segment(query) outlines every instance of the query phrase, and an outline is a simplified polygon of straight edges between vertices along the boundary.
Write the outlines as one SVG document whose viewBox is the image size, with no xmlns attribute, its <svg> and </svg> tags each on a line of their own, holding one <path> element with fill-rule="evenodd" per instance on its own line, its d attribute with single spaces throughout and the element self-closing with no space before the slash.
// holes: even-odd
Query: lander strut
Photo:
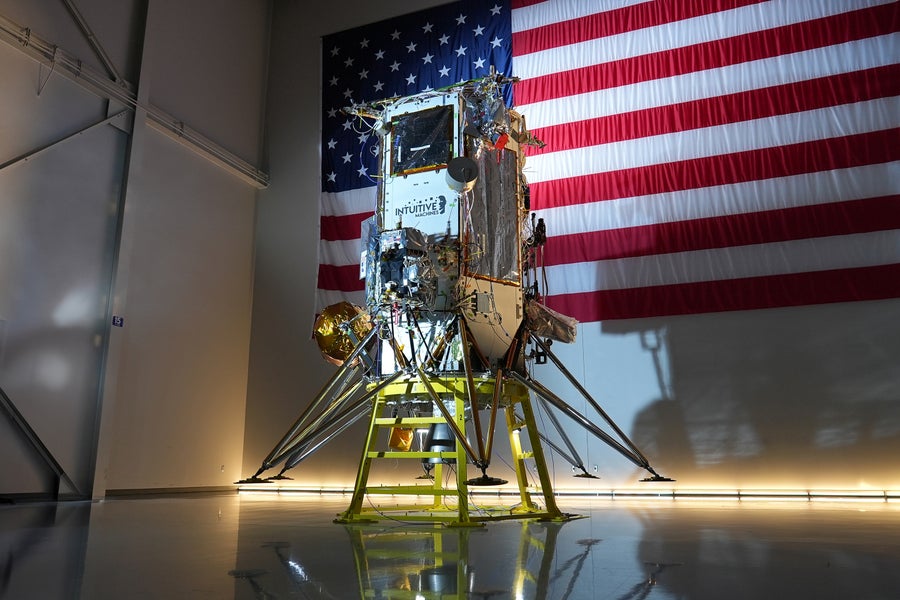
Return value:
<svg viewBox="0 0 900 600">
<path fill-rule="evenodd" d="M 544 221 L 530 212 L 528 184 L 523 174 L 524 146 L 541 143 L 528 132 L 524 117 L 504 104 L 502 90 L 514 81 L 494 73 L 484 78 L 410 96 L 345 108 L 368 125 L 379 138 L 380 171 L 375 215 L 363 223 L 360 275 L 365 281 L 365 307 L 343 302 L 326 308 L 315 323 L 315 336 L 325 359 L 339 367 L 265 459 L 257 472 L 240 484 L 276 480 L 358 420 L 368 417 L 368 427 L 350 506 L 337 518 L 340 523 L 366 522 L 401 513 L 403 520 L 441 521 L 465 525 L 506 518 L 568 519 L 556 504 L 543 450 L 545 445 L 572 464 L 576 476 L 591 477 L 554 411 L 566 416 L 649 474 L 645 481 L 666 481 L 550 349 L 553 341 L 573 342 L 577 321 L 543 306 L 547 282 L 542 276 L 542 253 L 546 237 Z M 509 483 L 489 474 L 501 413 L 508 437 L 520 500 L 513 507 L 472 507 L 468 487 Z M 530 362 L 553 363 L 597 414 L 593 419 L 581 413 L 530 374 Z M 422 475 L 410 485 L 369 485 L 373 466 L 384 459 L 410 459 L 422 465 Z M 538 429 L 533 404 L 541 403 L 558 441 Z M 410 497 L 408 505 L 377 506 L 371 498 Z M 263 480 L 259 475 L 280 466 L 279 473 Z"/>
</svg>

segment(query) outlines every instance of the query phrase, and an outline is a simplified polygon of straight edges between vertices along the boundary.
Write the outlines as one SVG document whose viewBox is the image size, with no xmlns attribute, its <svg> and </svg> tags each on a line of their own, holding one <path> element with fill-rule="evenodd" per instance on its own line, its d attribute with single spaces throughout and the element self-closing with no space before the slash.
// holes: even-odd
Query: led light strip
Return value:
<svg viewBox="0 0 900 600">
<path fill-rule="evenodd" d="M 653 491 L 638 489 L 625 488 L 621 489 L 587 490 L 556 490 L 554 495 L 560 498 L 586 498 L 668 500 L 726 500 L 749 501 L 800 501 L 804 502 L 821 501 L 846 502 L 900 502 L 900 490 L 815 490 L 749 488 L 751 489 L 669 489 Z M 238 487 L 238 493 L 287 495 L 338 496 L 353 494 L 353 488 L 335 487 L 267 487 L 254 485 Z M 472 496 L 487 497 L 518 496 L 520 492 L 516 489 L 503 487 L 489 491 L 482 489 L 469 491 Z"/>
</svg>

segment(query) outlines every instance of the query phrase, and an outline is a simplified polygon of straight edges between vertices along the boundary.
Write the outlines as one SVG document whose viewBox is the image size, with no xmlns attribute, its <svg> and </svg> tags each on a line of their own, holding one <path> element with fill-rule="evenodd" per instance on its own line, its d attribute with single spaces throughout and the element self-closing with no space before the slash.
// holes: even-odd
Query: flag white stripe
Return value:
<svg viewBox="0 0 900 600">
<path fill-rule="evenodd" d="M 644 3 L 649 3 L 650 0 L 593 0 L 589 2 L 584 0 L 549 0 L 549 1 L 513 10 L 511 16 L 512 32 L 523 31 L 561 22 L 569 21 L 595 14 Z"/>
<path fill-rule="evenodd" d="M 530 129 L 535 130 L 545 127 L 676 104 L 846 73 L 894 64 L 900 54 L 900 33 L 896 33 L 827 47 L 736 64 L 716 69 L 713 77 L 709 71 L 693 72 L 667 78 L 658 79 L 518 106 L 517 110 L 526 117 Z"/>
<path fill-rule="evenodd" d="M 373 212 L 376 204 L 376 187 L 371 186 L 364 188 L 355 189 L 334 193 L 328 193 L 324 192 L 321 194 L 320 209 L 321 216 L 338 216 Z"/>
<path fill-rule="evenodd" d="M 772 0 L 765 2 L 660 25 L 517 56 L 514 63 L 514 72 L 520 79 L 529 79 L 555 73 L 661 52 L 666 52 L 707 42 L 776 28 L 892 2 L 897 0 L 858 0 L 851 2 L 847 0 Z"/>
<path fill-rule="evenodd" d="M 361 237 L 356 239 L 331 241 L 319 240 L 319 246 L 320 262 L 326 264 L 338 266 L 345 266 L 353 264 L 359 264 L 360 260 L 361 242 Z"/>
<path fill-rule="evenodd" d="M 883 265 L 900 262 L 900 229 L 867 233 L 806 239 L 764 244 L 760 244 L 560 265 L 546 268 L 551 295 L 688 283 Z"/>
<path fill-rule="evenodd" d="M 883 130 L 900 126 L 900 96 L 856 103 L 710 127 L 538 155 L 529 158 L 524 172 L 530 182 L 534 183 L 694 159 Z"/>
<path fill-rule="evenodd" d="M 316 289 L 316 304 L 315 313 L 320 313 L 324 308 L 342 301 L 347 301 L 357 306 L 361 307 L 365 307 L 365 295 L 364 291 L 349 292 L 330 290 Z"/>
<path fill-rule="evenodd" d="M 813 173 L 806 173 L 785 177 L 611 200 L 600 203 L 575 205 L 537 210 L 536 214 L 547 222 L 549 237 L 656 224 L 808 206 L 900 194 L 900 161 Z"/>
</svg>

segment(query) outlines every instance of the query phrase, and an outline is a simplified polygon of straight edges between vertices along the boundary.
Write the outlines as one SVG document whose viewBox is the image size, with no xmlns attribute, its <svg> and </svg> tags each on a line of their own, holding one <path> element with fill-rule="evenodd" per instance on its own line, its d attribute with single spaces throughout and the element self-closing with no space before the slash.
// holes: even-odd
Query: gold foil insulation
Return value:
<svg viewBox="0 0 900 600">
<path fill-rule="evenodd" d="M 314 327 L 314 333 L 317 344 L 326 360 L 331 363 L 339 366 L 343 365 L 356 346 L 371 330 L 373 326 L 368 315 L 360 308 L 346 301 L 343 301 L 325 308 L 316 320 Z M 349 327 L 356 339 L 355 342 L 343 326 L 349 323 Z"/>
</svg>

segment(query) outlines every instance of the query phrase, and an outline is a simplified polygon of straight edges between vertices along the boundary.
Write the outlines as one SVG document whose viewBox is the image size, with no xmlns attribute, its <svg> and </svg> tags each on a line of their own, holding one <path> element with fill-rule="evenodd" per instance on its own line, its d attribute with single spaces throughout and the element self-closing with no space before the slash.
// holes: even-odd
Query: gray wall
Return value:
<svg viewBox="0 0 900 600">
<path fill-rule="evenodd" d="M 226 486 L 240 475 L 250 331 L 256 188 L 148 125 L 140 109 L 131 135 L 108 125 L 58 145 L 30 160 L 0 169 L 0 384 L 82 493 L 101 497 L 108 490 Z M 137 86 L 141 108 L 155 105 L 247 162 L 260 165 L 269 18 L 268 2 L 154 0 L 110 3 L 99 0 L 74 1 L 121 75 Z M 0 52 L 0 165 L 122 109 L 29 58 L 15 45 L 1 43 Z M 62 2 L 0 1 L 0 13 L 102 73 L 104 69 Z M 0 415 L 0 494 L 46 492 L 47 470 Z M 124 328 L 109 327 L 112 313 L 124 317 Z"/>
</svg>

